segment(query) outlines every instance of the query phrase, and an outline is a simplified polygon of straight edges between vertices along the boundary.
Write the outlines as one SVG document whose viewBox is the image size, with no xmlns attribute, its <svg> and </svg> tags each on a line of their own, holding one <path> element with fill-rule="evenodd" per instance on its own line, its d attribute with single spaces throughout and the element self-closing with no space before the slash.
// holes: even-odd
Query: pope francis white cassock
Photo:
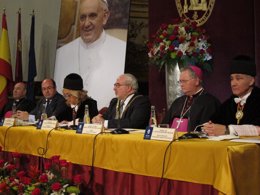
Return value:
<svg viewBox="0 0 260 195">
<path fill-rule="evenodd" d="M 64 79 L 67 75 L 71 73 L 75 73 L 79 74 L 83 78 L 84 86 L 84 90 L 88 90 L 88 95 L 97 101 L 98 105 L 98 110 L 104 107 L 108 107 L 110 101 L 115 95 L 113 89 L 113 85 L 116 80 L 118 76 L 124 73 L 125 62 L 126 46 L 126 42 L 122 41 L 107 34 L 103 31 L 101 35 L 95 42 L 87 44 L 80 37 L 58 49 L 57 51 L 54 75 L 54 79 L 56 82 L 58 91 L 62 92 L 63 83 Z"/>
</svg>

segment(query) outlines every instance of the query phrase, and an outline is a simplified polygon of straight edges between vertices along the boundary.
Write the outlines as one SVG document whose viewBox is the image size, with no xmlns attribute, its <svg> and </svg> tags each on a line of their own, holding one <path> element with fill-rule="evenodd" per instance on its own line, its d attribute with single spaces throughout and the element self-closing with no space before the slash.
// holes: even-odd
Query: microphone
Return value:
<svg viewBox="0 0 260 195">
<path fill-rule="evenodd" d="M 78 126 L 76 124 L 76 116 L 77 114 L 75 109 L 76 105 L 72 110 L 72 113 L 73 125 L 71 125 L 68 127 L 74 130 L 76 130 Z"/>
<path fill-rule="evenodd" d="M 120 125 L 121 119 L 120 121 L 121 117 L 120 118 L 121 114 L 121 111 L 123 107 L 123 103 L 124 104 L 123 102 L 121 105 L 119 97 L 117 100 L 116 111 L 116 115 L 115 119 L 117 119 L 117 128 L 114 130 L 110 132 L 113 134 L 127 134 L 130 132 L 126 130 L 122 128 L 121 127 L 121 123 Z"/>
<path fill-rule="evenodd" d="M 179 137 L 179 139 L 186 139 L 201 138 L 207 138 L 207 134 L 202 130 L 203 131 L 198 131 L 199 126 L 200 127 L 203 127 L 205 123 L 199 125 L 197 125 L 192 132 L 190 132 L 186 133 Z"/>
</svg>

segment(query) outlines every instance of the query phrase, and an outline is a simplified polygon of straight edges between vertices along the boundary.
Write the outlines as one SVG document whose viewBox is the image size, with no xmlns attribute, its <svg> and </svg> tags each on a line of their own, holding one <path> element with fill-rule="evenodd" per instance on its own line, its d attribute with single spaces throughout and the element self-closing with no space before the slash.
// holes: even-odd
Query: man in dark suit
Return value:
<svg viewBox="0 0 260 195">
<path fill-rule="evenodd" d="M 114 83 L 114 88 L 115 94 L 117 98 L 113 98 L 110 103 L 108 110 L 103 114 L 99 114 L 92 119 L 92 123 L 97 123 L 104 122 L 104 128 L 114 128 L 118 127 L 127 128 L 135 128 L 144 129 L 148 125 L 150 116 L 150 102 L 148 98 L 144 96 L 137 93 L 138 89 L 138 84 L 137 80 L 133 75 L 129 74 L 124 74 L 119 76 L 115 84 Z"/>
<path fill-rule="evenodd" d="M 7 104 L 5 105 L 0 114 L 0 117 L 7 117 L 11 115 L 14 115 L 17 110 L 30 112 L 35 106 L 35 103 L 26 98 L 26 84 L 23 82 L 19 82 L 15 84 L 13 91 L 13 98 L 9 100 Z"/>
<path fill-rule="evenodd" d="M 31 122 L 33 122 L 41 118 L 42 113 L 44 112 L 46 113 L 48 118 L 50 117 L 54 117 L 54 115 L 57 119 L 58 117 L 62 112 L 66 112 L 68 108 L 68 106 L 66 105 L 64 97 L 56 91 L 56 85 L 54 80 L 50 79 L 44 79 L 41 84 L 43 96 L 38 102 L 35 108 L 29 113 L 27 112 L 17 111 L 17 118 L 24 120 L 28 120 Z"/>
</svg>

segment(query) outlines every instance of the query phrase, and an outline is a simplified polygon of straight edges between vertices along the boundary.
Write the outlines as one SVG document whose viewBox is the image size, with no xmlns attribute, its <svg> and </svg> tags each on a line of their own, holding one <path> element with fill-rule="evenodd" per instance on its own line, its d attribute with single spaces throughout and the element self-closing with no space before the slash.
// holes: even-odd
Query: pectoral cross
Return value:
<svg viewBox="0 0 260 195">
<path fill-rule="evenodd" d="M 177 122 L 177 126 L 176 129 L 178 129 L 180 125 L 180 124 L 184 122 L 181 117 L 180 119 L 175 122 Z"/>
</svg>

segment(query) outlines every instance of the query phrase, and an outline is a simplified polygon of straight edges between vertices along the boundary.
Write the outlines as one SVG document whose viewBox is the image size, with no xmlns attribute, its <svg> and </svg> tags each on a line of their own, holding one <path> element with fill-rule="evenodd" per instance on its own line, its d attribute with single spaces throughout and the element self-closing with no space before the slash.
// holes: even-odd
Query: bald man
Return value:
<svg viewBox="0 0 260 195">
<path fill-rule="evenodd" d="M 16 113 L 17 118 L 18 118 L 22 120 L 29 120 L 30 122 L 34 122 L 41 118 L 41 114 L 42 114 L 44 107 L 48 118 L 54 116 L 60 121 L 64 120 L 63 119 L 58 117 L 63 113 L 67 111 L 68 107 L 65 102 L 65 100 L 63 96 L 56 91 L 56 84 L 54 80 L 50 79 L 46 79 L 42 81 L 41 88 L 43 96 L 37 103 L 36 107 L 29 113 L 30 112 L 17 111 L 17 115 Z"/>
<path fill-rule="evenodd" d="M 13 91 L 13 98 L 11 99 L 9 99 L 8 103 L 5 105 L 0 114 L 0 117 L 5 117 L 13 115 L 12 110 L 13 106 L 15 106 L 16 110 L 24 111 L 29 112 L 35 107 L 35 103 L 30 100 L 26 98 L 26 94 L 27 88 L 26 84 L 23 82 L 19 82 L 15 84 Z M 9 113 L 11 114 L 8 114 Z"/>
</svg>

